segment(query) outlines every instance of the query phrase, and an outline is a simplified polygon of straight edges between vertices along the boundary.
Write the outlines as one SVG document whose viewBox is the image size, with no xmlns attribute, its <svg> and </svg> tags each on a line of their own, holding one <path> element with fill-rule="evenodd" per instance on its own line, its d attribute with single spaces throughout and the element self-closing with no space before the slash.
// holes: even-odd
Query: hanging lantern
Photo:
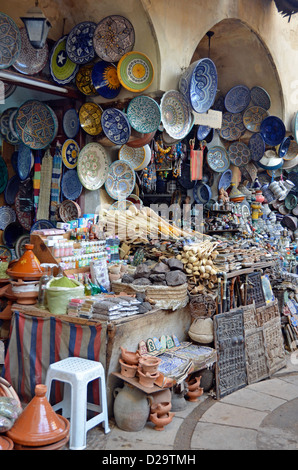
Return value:
<svg viewBox="0 0 298 470">
<path fill-rule="evenodd" d="M 47 19 L 38 5 L 38 0 L 36 0 L 34 7 L 27 11 L 26 15 L 21 18 L 25 26 L 29 40 L 33 47 L 37 49 L 42 49 L 45 45 L 47 37 L 51 24 L 48 19 Z"/>
</svg>

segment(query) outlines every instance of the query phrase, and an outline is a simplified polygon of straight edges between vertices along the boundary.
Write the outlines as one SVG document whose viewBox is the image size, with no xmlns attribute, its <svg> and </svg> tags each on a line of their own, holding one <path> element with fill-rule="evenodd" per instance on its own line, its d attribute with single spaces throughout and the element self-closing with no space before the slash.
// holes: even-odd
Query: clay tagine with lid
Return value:
<svg viewBox="0 0 298 470">
<path fill-rule="evenodd" d="M 68 420 L 62 416 L 58 415 L 51 406 L 46 397 L 47 387 L 43 383 L 35 386 L 35 395 L 23 411 L 10 430 L 6 434 L 15 444 L 32 447 L 43 446 L 56 443 L 63 440 L 69 436 L 70 425 Z"/>
<path fill-rule="evenodd" d="M 25 244 L 25 251 L 21 257 L 8 268 L 6 272 L 10 277 L 14 279 L 33 280 L 38 280 L 44 273 L 41 267 L 38 259 L 33 252 L 34 246 L 33 244 Z"/>
</svg>

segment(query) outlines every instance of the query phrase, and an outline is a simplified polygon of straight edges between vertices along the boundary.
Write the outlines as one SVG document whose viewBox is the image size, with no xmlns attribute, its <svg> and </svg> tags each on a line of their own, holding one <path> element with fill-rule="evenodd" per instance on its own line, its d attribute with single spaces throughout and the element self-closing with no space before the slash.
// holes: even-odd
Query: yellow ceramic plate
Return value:
<svg viewBox="0 0 298 470">
<path fill-rule="evenodd" d="M 68 168 L 72 169 L 76 167 L 77 165 L 77 160 L 80 150 L 80 149 L 76 141 L 72 139 L 67 139 L 64 143 L 62 147 L 62 157 L 64 165 Z"/>
<path fill-rule="evenodd" d="M 101 107 L 95 103 L 91 102 L 87 102 L 82 105 L 79 111 L 79 118 L 80 124 L 84 131 L 90 135 L 97 135 L 102 132 L 101 117 L 103 111 Z"/>
<path fill-rule="evenodd" d="M 149 58 L 145 54 L 134 51 L 129 52 L 122 57 L 118 63 L 117 68 L 117 72 L 119 80 L 123 87 L 130 91 L 135 92 L 141 92 L 147 89 L 151 84 L 153 80 L 154 76 L 154 71 L 153 66 Z"/>
</svg>

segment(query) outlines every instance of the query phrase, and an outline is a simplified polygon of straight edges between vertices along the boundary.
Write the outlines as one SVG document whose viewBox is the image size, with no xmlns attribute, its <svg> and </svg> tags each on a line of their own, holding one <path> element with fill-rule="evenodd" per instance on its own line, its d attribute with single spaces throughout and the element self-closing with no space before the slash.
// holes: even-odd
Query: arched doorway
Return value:
<svg viewBox="0 0 298 470">
<path fill-rule="evenodd" d="M 214 25 L 211 30 L 214 34 L 210 39 L 206 34 L 198 45 L 193 55 L 191 63 L 201 58 L 209 56 L 216 65 L 218 73 L 218 96 L 224 95 L 234 86 L 243 84 L 251 88 L 254 86 L 261 86 L 270 94 L 271 102 L 270 114 L 275 115 L 283 119 L 285 110 L 284 107 L 284 100 L 279 75 L 270 52 L 258 34 L 250 27 L 239 19 L 225 19 Z"/>
</svg>

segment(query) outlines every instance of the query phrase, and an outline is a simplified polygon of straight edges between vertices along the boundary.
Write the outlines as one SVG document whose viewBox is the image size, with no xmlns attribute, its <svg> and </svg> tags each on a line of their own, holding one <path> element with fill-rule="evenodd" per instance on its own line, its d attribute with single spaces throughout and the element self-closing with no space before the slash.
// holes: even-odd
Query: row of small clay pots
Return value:
<svg viewBox="0 0 298 470">
<path fill-rule="evenodd" d="M 195 377 L 194 379 L 187 381 L 186 381 L 188 386 L 188 390 L 186 394 L 187 397 L 190 402 L 196 402 L 200 396 L 202 396 L 204 389 L 201 387 L 200 386 L 201 377 Z"/>
</svg>

